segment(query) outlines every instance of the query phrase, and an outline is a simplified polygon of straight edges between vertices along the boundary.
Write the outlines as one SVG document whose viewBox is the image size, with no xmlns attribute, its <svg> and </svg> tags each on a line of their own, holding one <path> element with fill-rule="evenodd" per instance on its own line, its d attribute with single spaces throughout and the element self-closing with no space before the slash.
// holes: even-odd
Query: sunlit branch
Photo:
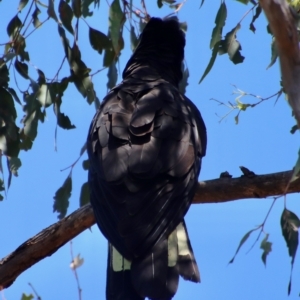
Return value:
<svg viewBox="0 0 300 300">
<path fill-rule="evenodd" d="M 292 108 L 299 127 L 300 127 L 300 64 L 299 39 L 297 29 L 297 25 L 298 16 L 292 9 L 285 0 L 260 0 L 259 2 L 267 17 L 273 34 L 274 34 L 280 60 L 283 85 L 285 92 L 287 93 L 289 102 Z"/>
<path fill-rule="evenodd" d="M 95 222 L 93 212 L 90 205 L 86 205 L 60 221 L 50 226 L 25 242 L 9 255 L 0 261 L 0 290 L 9 287 L 21 273 L 49 255 L 50 256 L 54 253 L 61 247 L 83 231 L 92 226 Z M 226 202 L 241 199 L 274 197 L 283 193 L 292 175 L 292 171 L 283 172 L 263 175 L 257 175 L 250 177 L 244 176 L 237 178 L 222 178 L 200 182 L 198 184 L 197 190 L 193 202 L 202 204 Z M 292 182 L 289 186 L 287 193 L 291 193 L 300 192 L 300 179 Z"/>
</svg>

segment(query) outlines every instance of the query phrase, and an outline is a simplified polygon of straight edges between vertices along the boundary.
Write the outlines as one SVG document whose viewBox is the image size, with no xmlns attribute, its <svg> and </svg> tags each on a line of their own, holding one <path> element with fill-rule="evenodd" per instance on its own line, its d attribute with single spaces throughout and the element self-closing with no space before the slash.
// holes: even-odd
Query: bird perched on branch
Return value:
<svg viewBox="0 0 300 300">
<path fill-rule="evenodd" d="M 200 282 L 200 275 L 190 242 L 184 221 L 184 217 L 190 206 L 195 193 L 202 158 L 205 154 L 206 146 L 206 129 L 200 113 L 194 104 L 177 90 L 182 76 L 181 66 L 184 56 L 185 36 L 179 25 L 177 18 L 151 18 L 141 35 L 138 46 L 124 69 L 122 82 L 111 90 L 104 99 L 92 122 L 88 135 L 87 146 L 90 163 L 89 175 L 90 199 L 98 226 L 109 242 L 106 293 L 106 300 L 141 300 L 147 298 L 155 300 L 165 300 L 172 299 L 178 288 L 179 275 L 185 279 L 195 282 Z"/>
</svg>

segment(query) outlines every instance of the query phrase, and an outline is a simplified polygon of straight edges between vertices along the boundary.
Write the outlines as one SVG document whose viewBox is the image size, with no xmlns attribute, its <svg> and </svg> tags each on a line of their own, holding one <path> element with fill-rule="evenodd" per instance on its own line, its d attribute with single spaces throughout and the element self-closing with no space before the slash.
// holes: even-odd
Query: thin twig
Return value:
<svg viewBox="0 0 300 300">
<path fill-rule="evenodd" d="M 239 28 L 236 31 L 241 27 L 241 23 L 246 17 L 250 12 L 254 10 L 254 8 L 256 8 L 258 4 L 254 4 L 252 8 L 251 8 L 247 11 L 246 12 L 242 17 L 241 19 L 237 24 L 235 28 Z M 231 37 L 229 44 L 228 49 L 230 48 L 232 43 L 235 39 L 235 35 L 234 33 Z"/>
<path fill-rule="evenodd" d="M 264 227 L 267 220 L 273 207 L 275 203 L 278 198 L 282 197 L 282 195 L 276 197 L 275 198 L 274 196 L 273 201 L 268 211 L 262 224 L 257 227 L 258 228 L 256 229 L 261 228 L 259 233 L 256 239 L 250 248 L 247 252 L 247 254 L 250 252 L 258 241 L 261 235 L 264 231 Z"/>
<path fill-rule="evenodd" d="M 77 163 L 83 155 L 85 152 L 84 150 L 80 155 L 75 161 L 74 163 L 73 163 L 69 166 L 65 168 L 60 170 L 61 172 L 66 170 L 70 168 L 71 168 L 71 173 L 72 171 L 72 170 Z"/>
<path fill-rule="evenodd" d="M 31 32 L 30 31 L 26 37 L 23 37 L 26 39 L 34 32 L 39 28 L 46 22 L 50 19 L 49 15 L 45 20 L 40 23 L 39 26 L 35 27 Z"/>
<path fill-rule="evenodd" d="M 66 59 L 66 56 L 64 56 L 64 57 L 60 65 L 60 66 L 52 80 L 51 83 L 54 82 L 55 79 L 58 79 L 59 72 L 60 72 Z"/>
<path fill-rule="evenodd" d="M 27 13 L 23 22 L 22 27 L 24 26 L 27 20 L 27 19 L 29 16 L 31 10 L 35 1 L 36 0 L 33 0 L 31 3 L 31 4 Z M 23 35 L 24 35 L 30 24 L 29 22 L 29 24 L 24 30 Z M 21 29 L 19 32 L 20 34 Z"/>
<path fill-rule="evenodd" d="M 104 67 L 102 68 L 91 74 L 90 73 L 91 78 L 95 75 L 101 72 L 106 69 L 108 68 L 106 67 Z"/>
<path fill-rule="evenodd" d="M 250 12 L 254 10 L 254 8 L 256 8 L 258 4 L 256 4 L 258 3 L 254 4 L 252 8 L 251 8 L 243 15 L 241 19 L 238 23 L 238 24 L 242 24 L 241 23 Z"/>
<path fill-rule="evenodd" d="M 283 92 L 282 88 L 278 91 L 270 96 L 264 98 L 260 96 L 250 93 L 243 92 L 234 85 L 233 85 L 236 89 L 237 91 L 232 93 L 235 94 L 239 94 L 239 96 L 235 99 L 237 104 L 236 105 L 228 101 L 228 104 L 214 98 L 209 99 L 215 101 L 221 105 L 222 105 L 229 108 L 230 110 L 225 115 L 221 117 L 219 116 L 220 120 L 218 121 L 221 122 L 233 111 L 238 109 L 238 113 L 236 117 L 237 119 L 238 117 L 241 112 L 246 110 L 246 108 L 253 108 L 265 101 L 266 101 L 277 96 L 276 101 L 276 102 Z M 259 101 L 255 103 L 242 103 L 239 101 L 236 101 L 238 100 L 245 96 L 250 96 L 260 100 Z M 241 108 L 241 105 L 243 105 L 243 108 Z"/>
<path fill-rule="evenodd" d="M 36 291 L 32 284 L 29 282 L 28 285 L 30 286 L 34 293 L 37 299 L 38 300 L 42 300 L 42 299 Z"/>
<path fill-rule="evenodd" d="M 144 0 L 141 0 L 141 4 L 144 11 L 145 16 L 148 16 L 149 15 L 147 11 L 146 5 Z"/>
</svg>

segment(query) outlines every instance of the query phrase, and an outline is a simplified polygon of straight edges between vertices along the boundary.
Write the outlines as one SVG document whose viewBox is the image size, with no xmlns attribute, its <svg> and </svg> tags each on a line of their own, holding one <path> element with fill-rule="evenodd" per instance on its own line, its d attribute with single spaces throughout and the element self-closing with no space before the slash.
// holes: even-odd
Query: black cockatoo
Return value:
<svg viewBox="0 0 300 300">
<path fill-rule="evenodd" d="M 106 294 L 106 300 L 141 300 L 147 298 L 155 300 L 165 300 L 172 299 L 178 288 L 179 275 L 185 279 L 195 282 L 200 282 L 200 276 L 184 222 L 184 217 L 190 206 L 195 193 L 202 158 L 205 154 L 206 146 L 206 128 L 199 111 L 191 101 L 179 92 L 178 88 L 182 75 L 181 67 L 184 58 L 185 36 L 176 17 L 163 19 L 151 18 L 142 33 L 138 45 L 123 72 L 123 81 L 111 90 L 104 99 L 92 122 L 88 135 L 87 148 L 90 161 L 89 177 L 90 199 L 98 226 L 109 242 Z"/>
</svg>

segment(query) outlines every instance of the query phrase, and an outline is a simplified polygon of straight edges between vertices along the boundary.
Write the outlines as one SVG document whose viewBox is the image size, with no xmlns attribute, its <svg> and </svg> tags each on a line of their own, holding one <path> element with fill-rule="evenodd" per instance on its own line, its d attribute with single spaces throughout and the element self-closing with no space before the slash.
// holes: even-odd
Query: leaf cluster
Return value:
<svg viewBox="0 0 300 300">
<path fill-rule="evenodd" d="M 297 215 L 293 212 L 285 208 L 284 209 L 281 215 L 280 222 L 283 237 L 286 243 L 288 249 L 288 253 L 291 258 L 291 270 L 290 277 L 288 285 L 288 296 L 291 292 L 292 280 L 292 275 L 293 267 L 298 247 L 299 235 L 298 231 L 300 226 L 300 221 Z M 258 235 L 254 243 L 248 252 L 252 249 L 264 231 L 264 226 L 270 211 L 274 204 L 276 199 L 274 201 L 263 223 L 259 226 L 247 232 L 241 239 L 234 255 L 229 262 L 229 264 L 233 263 L 237 255 L 241 248 L 246 242 L 253 232 L 260 230 Z M 265 233 L 264 237 L 261 241 L 260 247 L 263 251 L 261 257 L 263 263 L 266 266 L 268 256 L 271 252 L 273 243 L 269 241 L 269 233 Z"/>
</svg>

